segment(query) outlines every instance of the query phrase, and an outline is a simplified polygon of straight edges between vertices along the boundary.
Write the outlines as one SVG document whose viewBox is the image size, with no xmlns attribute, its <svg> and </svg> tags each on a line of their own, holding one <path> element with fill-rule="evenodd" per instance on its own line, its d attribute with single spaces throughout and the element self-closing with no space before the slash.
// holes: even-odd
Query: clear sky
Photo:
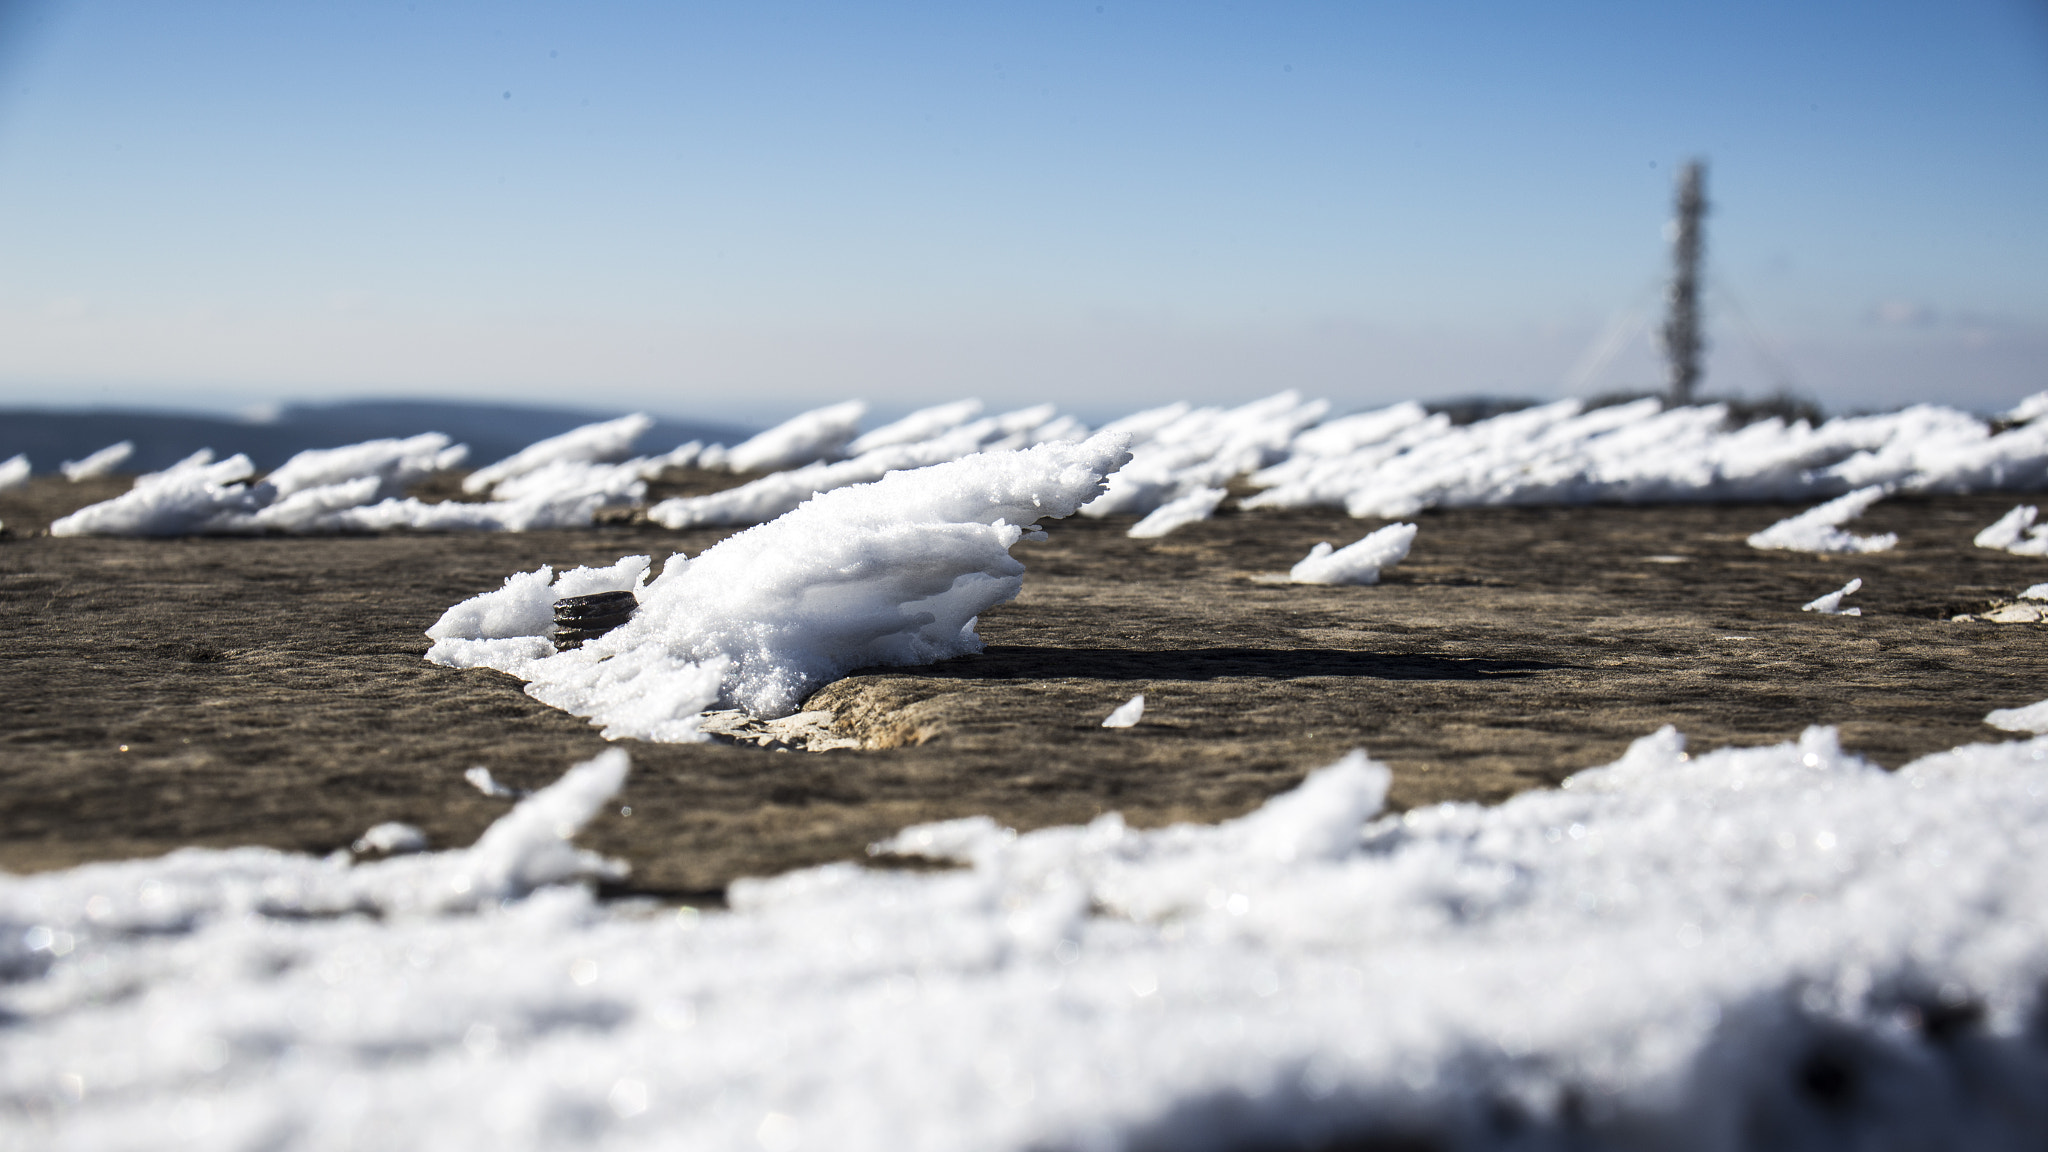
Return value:
<svg viewBox="0 0 2048 1152">
<path fill-rule="evenodd" d="M 1709 390 L 1755 394 L 1787 381 L 1837 410 L 1933 398 L 1988 410 L 2048 386 L 2048 6 L 2040 0 L 1819 3 L 936 3 L 932 4 L 0 2 L 0 404 L 230 408 L 269 401 L 395 395 L 539 400 L 754 420 L 857 395 L 889 408 L 972 394 L 997 404 L 1049 399 L 1096 417 L 1167 399 L 1233 400 L 1295 385 L 1348 407 L 1484 391 L 1549 397 L 1655 385 L 1661 376 L 1641 321 L 1654 316 L 1674 167 L 1691 155 L 1709 161 Z"/>
</svg>

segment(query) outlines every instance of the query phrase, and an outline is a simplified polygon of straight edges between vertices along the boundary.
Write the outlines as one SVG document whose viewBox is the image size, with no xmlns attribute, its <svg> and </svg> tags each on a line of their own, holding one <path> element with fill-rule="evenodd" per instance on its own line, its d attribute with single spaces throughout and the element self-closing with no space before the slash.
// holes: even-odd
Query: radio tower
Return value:
<svg viewBox="0 0 2048 1152">
<path fill-rule="evenodd" d="M 1704 163 L 1696 160 L 1686 162 L 1679 175 L 1673 237 L 1673 276 L 1669 287 L 1667 316 L 1660 334 L 1669 363 L 1669 402 L 1675 406 L 1691 404 L 1701 373 L 1699 360 L 1703 342 L 1699 311 L 1699 278 L 1703 244 L 1702 220 L 1707 207 L 1704 192 Z"/>
</svg>

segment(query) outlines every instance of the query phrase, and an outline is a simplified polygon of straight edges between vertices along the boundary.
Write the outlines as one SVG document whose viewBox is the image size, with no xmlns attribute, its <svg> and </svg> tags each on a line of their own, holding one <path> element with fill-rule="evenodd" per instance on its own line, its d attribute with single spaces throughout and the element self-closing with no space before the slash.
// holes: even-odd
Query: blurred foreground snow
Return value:
<svg viewBox="0 0 2048 1152">
<path fill-rule="evenodd" d="M 1813 728 L 1795 743 L 1690 755 L 1671 728 L 1639 740 L 1619 762 L 1489 808 L 1457 803 L 1381 816 L 1388 770 L 1356 752 L 1246 817 L 1217 825 L 1131 830 L 1117 817 L 1017 834 L 983 817 L 909 829 L 876 850 L 957 861 L 956 871 L 883 871 L 842 863 L 731 886 L 731 912 L 596 901 L 580 883 L 618 870 L 564 840 L 620 787 L 626 758 L 613 750 L 521 803 L 470 849 L 359 864 L 256 849 L 204 850 L 0 880 L 0 1145 L 43 1148 L 752 1149 L 1288 1148 L 1382 1141 L 1448 1148 L 2038 1148 L 2048 1135 L 2048 738 L 1957 748 L 1888 772 L 1839 748 L 1833 729 Z"/>
</svg>

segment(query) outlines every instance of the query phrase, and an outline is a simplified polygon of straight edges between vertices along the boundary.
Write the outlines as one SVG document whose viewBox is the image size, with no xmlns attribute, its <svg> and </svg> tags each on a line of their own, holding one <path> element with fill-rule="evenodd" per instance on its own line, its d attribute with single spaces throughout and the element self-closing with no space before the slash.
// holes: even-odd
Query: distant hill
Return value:
<svg viewBox="0 0 2048 1152">
<path fill-rule="evenodd" d="M 590 422 L 611 418 L 624 412 L 436 401 L 367 400 L 284 407 L 274 420 L 255 422 L 217 416 L 121 410 L 56 411 L 32 409 L 0 410 L 0 459 L 27 452 L 37 472 L 53 472 L 60 464 L 122 440 L 133 440 L 137 448 L 125 471 L 158 470 L 202 448 L 212 448 L 219 457 L 246 452 L 260 469 L 272 469 L 299 451 L 438 430 L 471 447 L 470 467 L 498 460 L 535 441 Z M 660 452 L 690 440 L 736 444 L 755 430 L 726 424 L 659 419 L 638 445 L 643 451 Z"/>
</svg>

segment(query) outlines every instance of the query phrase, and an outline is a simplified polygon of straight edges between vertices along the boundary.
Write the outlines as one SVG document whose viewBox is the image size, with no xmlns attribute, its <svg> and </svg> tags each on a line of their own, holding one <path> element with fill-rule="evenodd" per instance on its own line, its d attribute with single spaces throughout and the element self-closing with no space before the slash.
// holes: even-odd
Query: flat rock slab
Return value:
<svg viewBox="0 0 2048 1152">
<path fill-rule="evenodd" d="M 1127 540 L 1128 518 L 1053 522 L 1050 541 L 1017 548 L 1029 569 L 1022 597 L 982 618 L 986 654 L 925 668 L 864 670 L 813 695 L 803 728 L 829 727 L 838 751 L 775 751 L 781 742 L 629 746 L 635 765 L 618 813 L 600 818 L 582 842 L 631 861 L 638 890 L 708 900 L 734 877 L 859 856 L 864 846 L 909 823 L 981 813 L 1022 828 L 1079 821 L 1116 809 L 1137 825 L 1235 816 L 1356 746 L 1394 766 L 1393 805 L 1503 798 L 1619 756 L 1630 740 L 1671 722 L 1699 748 L 1789 740 L 1813 722 L 1840 725 L 1845 743 L 1887 765 L 1966 742 L 2005 738 L 1980 722 L 1986 711 L 2048 698 L 2042 625 L 1952 621 L 2047 578 L 2048 561 L 1973 548 L 1969 539 L 2016 502 L 1994 496 L 1887 500 L 1856 524 L 1858 532 L 1898 532 L 1896 552 L 1840 558 L 1753 551 L 1743 538 L 1796 508 L 1752 505 L 1449 510 L 1422 514 L 1413 555 L 1376 586 L 1338 588 L 1265 584 L 1323 539 L 1343 545 L 1379 524 L 1323 512 L 1228 514 L 1156 541 Z M 206 845 L 262 844 L 317 854 L 339 849 L 382 820 L 419 825 L 437 848 L 468 843 L 507 806 L 463 782 L 472 764 L 519 788 L 538 787 L 606 745 L 584 722 L 533 702 L 509 676 L 425 664 L 423 630 L 448 606 L 535 565 L 607 564 L 628 553 L 698 552 L 729 533 L 625 525 L 580 532 L 315 538 L 100 540 L 21 535 L 84 500 L 40 481 L 31 493 L 0 494 L 0 614 L 7 639 L 0 758 L 0 868 L 22 871 Z M 1817 617 L 1798 608 L 1860 575 L 1862 617 Z M 1103 730 L 1100 719 L 1138 691 L 1149 701 L 1138 727 Z"/>
</svg>

